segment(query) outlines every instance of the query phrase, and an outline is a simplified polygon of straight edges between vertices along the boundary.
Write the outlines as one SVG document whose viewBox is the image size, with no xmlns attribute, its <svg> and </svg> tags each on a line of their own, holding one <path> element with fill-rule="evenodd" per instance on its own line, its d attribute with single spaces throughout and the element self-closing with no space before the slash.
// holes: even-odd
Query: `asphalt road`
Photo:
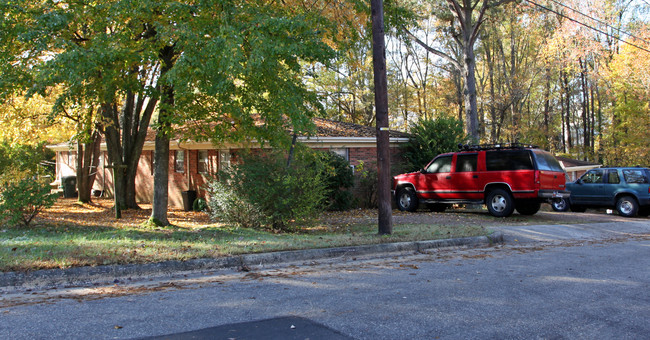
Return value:
<svg viewBox="0 0 650 340">
<path fill-rule="evenodd" d="M 63 288 L 0 295 L 0 339 L 124 339 L 153 337 L 175 339 L 201 338 L 220 339 L 502 339 L 560 338 L 581 339 L 650 339 L 650 219 L 632 219 L 628 221 L 574 226 L 535 226 L 498 228 L 506 234 L 506 244 L 477 249 L 441 249 L 422 254 L 408 254 L 376 259 L 341 259 L 242 272 L 224 271 L 169 280 L 89 288 Z"/>
</svg>

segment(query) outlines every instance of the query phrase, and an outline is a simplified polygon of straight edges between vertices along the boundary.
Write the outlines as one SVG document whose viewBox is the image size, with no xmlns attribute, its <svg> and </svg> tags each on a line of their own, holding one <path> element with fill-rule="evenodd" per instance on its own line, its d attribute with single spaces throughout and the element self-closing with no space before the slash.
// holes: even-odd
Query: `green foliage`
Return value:
<svg viewBox="0 0 650 340">
<path fill-rule="evenodd" d="M 14 226 L 20 223 L 28 227 L 30 223 L 36 215 L 45 208 L 51 207 L 55 202 L 57 198 L 56 194 L 51 194 L 48 183 L 42 182 L 29 178 L 25 178 L 17 182 L 8 184 L 0 194 L 0 221 L 4 221 L 4 223 L 10 226 Z"/>
<path fill-rule="evenodd" d="M 22 223 L 27 227 L 33 219 L 42 209 L 52 206 L 56 200 L 56 195 L 50 195 L 50 187 L 47 180 L 53 173 L 53 169 L 42 165 L 44 161 L 53 158 L 53 152 L 45 148 L 43 144 L 35 145 L 10 144 L 6 142 L 0 142 L 0 221 L 12 226 Z M 36 178 L 46 178 L 41 181 Z"/>
<path fill-rule="evenodd" d="M 43 166 L 43 162 L 54 159 L 54 152 L 44 147 L 44 143 L 37 145 L 29 145 L 13 144 L 3 141 L 0 144 L 0 185 L 5 185 L 8 183 L 14 183 L 19 181 L 23 178 L 37 176 L 49 176 L 53 175 L 53 169 L 48 166 Z"/>
<path fill-rule="evenodd" d="M 359 203 L 362 207 L 369 208 L 376 208 L 378 205 L 377 199 L 378 173 L 375 168 L 367 166 L 363 161 L 357 166 L 355 170 L 357 172 L 358 182 L 358 191 L 361 199 Z"/>
<path fill-rule="evenodd" d="M 311 221 L 322 209 L 327 192 L 327 186 L 318 163 L 313 155 L 298 152 L 294 161 L 287 167 L 286 156 L 280 152 L 244 154 L 240 163 L 234 165 L 219 175 L 219 180 L 212 182 L 209 189 L 209 204 L 212 216 L 241 226 L 254 227 L 265 226 L 276 230 L 291 231 L 301 224 Z"/>
<path fill-rule="evenodd" d="M 327 192 L 328 210 L 339 211 L 349 210 L 354 205 L 354 198 L 349 189 L 353 187 L 354 183 L 354 176 L 349 163 L 344 157 L 330 152 L 314 152 L 314 154 L 319 160 L 314 164 L 321 167 L 321 175 L 327 186 Z"/>
<path fill-rule="evenodd" d="M 207 204 L 209 209 L 209 213 L 212 219 L 236 225 L 245 228 L 260 228 L 262 217 L 258 209 L 253 205 L 244 200 L 241 196 L 237 194 L 234 187 L 216 179 L 208 183 L 207 189 L 208 197 Z"/>
<path fill-rule="evenodd" d="M 458 144 L 464 142 L 467 138 L 463 130 L 463 123 L 457 119 L 444 117 L 440 117 L 436 119 L 426 120 L 421 120 L 410 128 L 412 137 L 406 145 L 403 155 L 406 160 L 409 171 L 415 171 L 422 168 L 436 156 L 442 153 L 454 151 L 458 148 Z"/>
</svg>

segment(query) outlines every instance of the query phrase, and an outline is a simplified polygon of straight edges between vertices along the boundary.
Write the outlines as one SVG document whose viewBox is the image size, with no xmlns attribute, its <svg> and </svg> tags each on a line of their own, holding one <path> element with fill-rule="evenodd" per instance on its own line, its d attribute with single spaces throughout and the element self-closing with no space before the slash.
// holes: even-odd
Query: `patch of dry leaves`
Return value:
<svg viewBox="0 0 650 340">
<path fill-rule="evenodd" d="M 67 225 L 111 227 L 136 227 L 147 220 L 151 215 L 151 204 L 140 204 L 141 209 L 137 210 L 131 209 L 121 211 L 122 219 L 116 219 L 113 201 L 105 198 L 95 198 L 91 204 L 82 204 L 73 198 L 59 198 L 53 207 L 45 210 L 38 215 L 36 223 L 40 224 L 63 225 Z M 211 224 L 208 214 L 202 212 L 186 211 L 179 209 L 170 208 L 168 212 L 168 217 L 171 224 L 179 227 L 191 229 Z"/>
</svg>

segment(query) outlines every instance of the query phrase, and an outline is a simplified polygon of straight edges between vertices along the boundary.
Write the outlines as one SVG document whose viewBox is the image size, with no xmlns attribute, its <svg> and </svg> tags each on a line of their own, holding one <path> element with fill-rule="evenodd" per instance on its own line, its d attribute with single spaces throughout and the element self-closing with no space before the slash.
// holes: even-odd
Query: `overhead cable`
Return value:
<svg viewBox="0 0 650 340">
<path fill-rule="evenodd" d="M 600 33 L 617 40 L 621 42 L 637 48 L 646 52 L 650 53 L 650 50 L 620 38 L 595 27 L 591 26 L 568 16 L 550 8 L 539 4 L 535 2 L 530 0 L 525 0 L 529 3 L 545 10 L 553 13 L 558 15 L 571 21 Z"/>
</svg>

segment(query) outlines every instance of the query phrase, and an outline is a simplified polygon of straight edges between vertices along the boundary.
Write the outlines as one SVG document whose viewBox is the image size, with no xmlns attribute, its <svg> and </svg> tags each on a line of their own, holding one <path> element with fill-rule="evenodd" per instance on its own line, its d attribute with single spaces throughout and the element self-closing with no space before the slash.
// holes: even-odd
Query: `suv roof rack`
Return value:
<svg viewBox="0 0 650 340">
<path fill-rule="evenodd" d="M 512 149 L 538 148 L 538 146 L 530 144 L 525 144 L 517 142 L 513 143 L 507 143 L 485 144 L 472 144 L 474 145 L 466 144 L 458 144 L 459 151 L 474 151 L 489 150 Z"/>
</svg>

